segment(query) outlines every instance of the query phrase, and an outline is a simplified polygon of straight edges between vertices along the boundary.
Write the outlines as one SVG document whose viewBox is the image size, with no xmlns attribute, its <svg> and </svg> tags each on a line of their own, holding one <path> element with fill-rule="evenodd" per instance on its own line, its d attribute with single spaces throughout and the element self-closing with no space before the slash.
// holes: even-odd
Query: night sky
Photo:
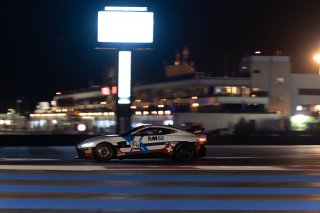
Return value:
<svg viewBox="0 0 320 213">
<path fill-rule="evenodd" d="M 317 66 L 311 61 L 312 54 L 320 48 L 320 0 L 314 0 L 206 0 L 149 0 L 141 1 L 126 0 L 131 4 L 146 6 L 155 13 L 155 39 L 153 51 L 141 51 L 133 53 L 133 82 L 148 81 L 158 81 L 164 77 L 163 66 L 164 62 L 173 63 L 176 51 L 189 46 L 192 59 L 195 63 L 197 70 L 205 72 L 215 76 L 232 75 L 238 71 L 240 57 L 255 50 L 260 50 L 267 55 L 276 50 L 280 50 L 292 57 L 293 71 L 307 73 L 317 72 Z M 104 70 L 117 65 L 117 53 L 113 51 L 98 51 L 93 48 L 98 46 L 96 41 L 97 35 L 97 12 L 104 9 L 105 5 L 123 5 L 125 1 L 108 0 L 7 0 L 1 2 L 1 23 L 0 92 L 0 112 L 9 107 L 14 107 L 17 99 L 23 99 L 22 107 L 26 109 L 34 109 L 37 101 L 50 101 L 56 91 L 67 91 L 87 87 L 91 79 L 97 84 L 101 84 Z"/>
</svg>

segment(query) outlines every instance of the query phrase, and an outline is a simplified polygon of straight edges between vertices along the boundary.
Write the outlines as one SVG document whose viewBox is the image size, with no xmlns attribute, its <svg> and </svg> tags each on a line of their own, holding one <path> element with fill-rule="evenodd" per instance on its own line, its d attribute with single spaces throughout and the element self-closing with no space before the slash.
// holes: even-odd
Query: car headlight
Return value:
<svg viewBox="0 0 320 213">
<path fill-rule="evenodd" d="M 94 143 L 92 142 L 88 142 L 86 143 L 85 143 L 81 145 L 80 144 L 80 148 L 89 148 L 94 146 Z"/>
</svg>

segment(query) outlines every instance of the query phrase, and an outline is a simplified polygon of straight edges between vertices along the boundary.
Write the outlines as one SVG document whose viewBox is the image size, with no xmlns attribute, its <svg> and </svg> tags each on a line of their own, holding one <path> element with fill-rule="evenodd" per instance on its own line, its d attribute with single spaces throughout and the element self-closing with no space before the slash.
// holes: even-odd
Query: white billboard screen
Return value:
<svg viewBox="0 0 320 213">
<path fill-rule="evenodd" d="M 126 43 L 153 43 L 153 34 L 154 16 L 153 12 L 146 12 L 112 11 L 99 11 L 98 14 L 98 42 L 103 42 Z"/>
</svg>

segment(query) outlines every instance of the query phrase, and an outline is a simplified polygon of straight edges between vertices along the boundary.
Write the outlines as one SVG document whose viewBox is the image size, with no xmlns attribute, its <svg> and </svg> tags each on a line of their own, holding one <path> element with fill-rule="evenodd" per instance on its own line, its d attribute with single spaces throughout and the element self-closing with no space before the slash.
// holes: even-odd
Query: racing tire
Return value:
<svg viewBox="0 0 320 213">
<path fill-rule="evenodd" d="M 178 144 L 177 144 L 174 150 L 174 159 L 180 162 L 186 163 L 192 161 L 194 159 L 195 151 L 193 145 L 189 143 L 180 143 Z"/>
<path fill-rule="evenodd" d="M 94 150 L 94 159 L 99 162 L 105 162 L 109 161 L 113 158 L 115 151 L 114 153 L 114 148 L 111 144 L 107 143 L 101 143 L 96 146 Z"/>
<path fill-rule="evenodd" d="M 201 147 L 197 155 L 196 156 L 197 160 L 198 159 L 202 158 L 206 156 L 206 148 L 205 147 Z"/>
</svg>

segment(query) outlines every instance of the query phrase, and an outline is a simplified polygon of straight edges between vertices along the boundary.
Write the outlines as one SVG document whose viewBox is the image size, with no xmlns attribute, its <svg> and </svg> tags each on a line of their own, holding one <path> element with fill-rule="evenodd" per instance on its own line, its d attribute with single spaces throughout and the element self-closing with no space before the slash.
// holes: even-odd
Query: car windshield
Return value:
<svg viewBox="0 0 320 213">
<path fill-rule="evenodd" d="M 140 129 L 146 127 L 144 126 L 139 126 L 137 127 L 136 127 L 121 133 L 121 134 L 118 135 L 121 136 L 126 136 L 132 133 L 133 132 L 134 132 Z"/>
</svg>

